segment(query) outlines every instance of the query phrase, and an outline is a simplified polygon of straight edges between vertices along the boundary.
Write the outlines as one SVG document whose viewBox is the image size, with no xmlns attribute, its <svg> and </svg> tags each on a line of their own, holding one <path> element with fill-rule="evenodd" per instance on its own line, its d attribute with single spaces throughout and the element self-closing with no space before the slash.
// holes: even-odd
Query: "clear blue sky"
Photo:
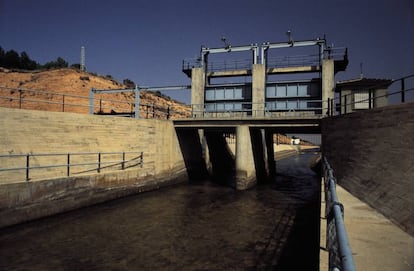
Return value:
<svg viewBox="0 0 414 271">
<path fill-rule="evenodd" d="M 286 31 L 291 30 L 295 40 L 313 39 L 325 35 L 329 44 L 348 47 L 350 63 L 346 72 L 338 74 L 337 80 L 354 78 L 359 76 L 362 61 L 365 77 L 394 79 L 414 73 L 414 0 L 316 0 L 312 1 L 286 0 L 208 0 L 201 1 L 191 0 L 119 0 L 115 1 L 101 0 L 0 0 L 0 45 L 6 50 L 26 51 L 31 58 L 43 64 L 60 56 L 71 64 L 80 62 L 80 46 L 86 46 L 86 64 L 88 71 L 104 75 L 109 74 L 121 81 L 127 77 L 140 85 L 153 86 L 190 84 L 189 79 L 181 71 L 181 60 L 199 56 L 200 46 L 216 47 L 222 45 L 220 38 L 225 35 L 232 45 L 243 45 L 255 43 L 286 41 Z"/>
</svg>

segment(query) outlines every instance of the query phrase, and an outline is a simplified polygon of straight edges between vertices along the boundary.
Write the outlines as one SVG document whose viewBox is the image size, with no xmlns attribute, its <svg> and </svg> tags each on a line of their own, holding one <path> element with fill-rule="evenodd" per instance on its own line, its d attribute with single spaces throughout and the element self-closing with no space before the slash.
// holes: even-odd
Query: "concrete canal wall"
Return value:
<svg viewBox="0 0 414 271">
<path fill-rule="evenodd" d="M 322 135 L 323 150 L 335 172 L 339 184 L 352 194 L 368 204 L 394 222 L 414 237 L 414 213 L 412 209 L 414 203 L 414 103 L 407 103 L 402 105 L 392 106 L 323 119 L 322 124 Z"/>
<path fill-rule="evenodd" d="M 143 167 L 134 167 L 124 170 L 107 170 L 100 173 L 81 174 L 68 177 L 53 178 L 49 176 L 65 176 L 55 174 L 54 169 L 42 170 L 43 173 L 36 173 L 33 169 L 33 178 L 26 183 L 24 171 L 16 172 L 3 172 L 0 177 L 0 227 L 6 226 L 112 199 L 145 190 L 157 188 L 168 184 L 187 181 L 188 177 L 175 130 L 172 122 L 163 120 L 145 119 L 139 120 L 127 118 L 94 116 L 69 113 L 60 113 L 0 108 L 0 154 L 53 153 L 102 152 L 143 152 Z M 0 168 L 20 167 L 25 165 L 15 160 L 0 158 Z M 51 156 L 47 164 L 61 163 Z M 34 159 L 30 166 L 35 166 L 40 160 Z"/>
</svg>

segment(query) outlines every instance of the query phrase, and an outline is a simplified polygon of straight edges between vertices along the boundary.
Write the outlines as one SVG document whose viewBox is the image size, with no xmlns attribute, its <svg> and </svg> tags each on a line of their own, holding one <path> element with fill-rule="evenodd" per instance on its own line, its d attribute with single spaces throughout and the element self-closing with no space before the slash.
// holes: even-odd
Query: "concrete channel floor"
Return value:
<svg viewBox="0 0 414 271">
<path fill-rule="evenodd" d="M 414 270 L 414 237 L 404 231 L 381 214 L 360 200 L 338 185 L 337 186 L 337 193 L 339 201 L 344 205 L 344 216 L 345 224 L 355 264 L 356 270 L 363 271 L 378 271 L 382 270 L 403 271 L 410 271 Z M 324 197 L 324 193 L 322 188 L 321 231 L 320 270 L 328 270 L 328 252 L 322 249 L 326 247 L 326 220 L 323 218 L 325 213 Z"/>
</svg>

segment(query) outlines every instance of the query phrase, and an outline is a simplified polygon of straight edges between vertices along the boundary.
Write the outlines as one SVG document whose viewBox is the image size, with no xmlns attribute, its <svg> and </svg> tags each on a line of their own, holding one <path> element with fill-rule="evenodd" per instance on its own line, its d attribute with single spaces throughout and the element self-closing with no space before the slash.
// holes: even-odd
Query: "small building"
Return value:
<svg viewBox="0 0 414 271">
<path fill-rule="evenodd" d="M 376 79 L 360 77 L 356 79 L 346 80 L 337 82 L 336 85 L 335 92 L 339 94 L 339 104 L 337 104 L 337 110 L 342 114 L 353 112 L 360 110 L 364 110 L 373 108 L 382 107 L 388 105 L 388 99 L 387 95 L 389 86 L 392 82 L 392 80 L 386 79 Z"/>
</svg>

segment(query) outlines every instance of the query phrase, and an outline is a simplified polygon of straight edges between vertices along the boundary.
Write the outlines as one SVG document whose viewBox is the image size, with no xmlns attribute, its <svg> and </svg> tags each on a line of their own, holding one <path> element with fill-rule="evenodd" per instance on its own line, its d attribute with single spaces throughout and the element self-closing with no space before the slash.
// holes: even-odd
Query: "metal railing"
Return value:
<svg viewBox="0 0 414 271">
<path fill-rule="evenodd" d="M 207 117 L 209 118 L 232 117 L 265 117 L 280 116 L 284 114 L 291 116 L 304 116 L 305 114 L 311 116 L 320 116 L 323 110 L 321 100 L 283 99 L 279 99 L 276 101 L 267 101 L 264 103 L 240 102 L 235 101 L 221 102 L 210 102 L 203 104 L 192 104 L 192 118 L 203 118 Z"/>
<path fill-rule="evenodd" d="M 325 49 L 322 56 L 318 54 L 304 55 L 294 55 L 279 57 L 270 57 L 266 59 L 266 66 L 270 68 L 286 67 L 311 66 L 320 65 L 321 57 L 325 59 L 343 60 L 347 60 L 348 56 L 347 48 L 343 47 L 336 47 L 334 48 L 330 47 Z M 231 60 L 213 61 L 209 61 L 207 64 L 206 70 L 212 72 L 220 71 L 237 70 L 244 69 L 249 70 L 252 68 L 253 60 L 251 59 L 245 59 L 241 60 Z M 184 59 L 182 62 L 182 70 L 188 72 L 193 68 L 197 68 L 201 67 L 205 64 L 202 63 L 200 58 L 194 58 L 192 59 Z"/>
<path fill-rule="evenodd" d="M 68 177 L 74 175 L 94 172 L 99 173 L 105 169 L 116 169 L 123 170 L 134 167 L 143 167 L 143 152 L 83 152 L 79 153 L 41 153 L 35 154 L 31 153 L 25 154 L 0 154 L 0 161 L 7 159 L 6 163 L 1 161 L 0 165 L 5 164 L 12 164 L 14 167 L 0 167 L 0 173 L 5 172 L 21 172 L 21 175 L 24 176 L 25 181 L 30 181 L 33 170 L 48 170 L 56 168 L 64 169 L 65 174 L 58 176 L 55 171 L 52 177 Z M 49 164 L 51 160 L 58 160 L 59 162 Z M 73 168 L 79 168 L 82 169 L 75 172 L 74 173 Z M 116 155 L 117 160 L 113 160 Z M 103 159 L 106 158 L 110 157 L 109 160 Z M 78 162 L 74 162 L 75 158 Z M 42 157 L 45 158 L 42 162 Z"/>
<path fill-rule="evenodd" d="M 283 56 L 268 58 L 267 62 L 266 63 L 267 67 L 271 68 L 272 67 L 278 68 L 283 67 L 288 67 L 309 66 L 315 66 L 320 65 L 320 56 L 318 55 L 295 55 L 291 56 Z"/>
<path fill-rule="evenodd" d="M 333 174 L 333 171 L 328 162 L 326 157 L 323 157 L 322 161 L 324 178 L 325 196 L 325 212 L 327 221 L 326 236 L 326 248 L 329 253 L 329 270 L 340 271 L 352 271 L 356 270 L 347 234 L 344 223 L 344 206 L 339 202 L 336 191 L 336 180 Z"/>
<path fill-rule="evenodd" d="M 0 106 L 12 108 L 39 110 L 62 112 L 71 112 L 88 114 L 90 110 L 90 97 L 38 90 L 15 88 L 0 86 Z M 93 114 L 104 115 L 114 115 L 130 117 L 134 117 L 135 113 L 135 106 L 133 97 L 130 101 L 125 100 L 105 99 L 101 98 L 97 95 L 96 103 L 93 107 L 97 109 Z M 149 103 L 145 104 L 140 104 L 140 117 L 147 118 L 169 119 L 174 114 L 181 115 L 185 113 L 175 111 L 169 106 L 158 105 L 154 103 Z"/>
</svg>

